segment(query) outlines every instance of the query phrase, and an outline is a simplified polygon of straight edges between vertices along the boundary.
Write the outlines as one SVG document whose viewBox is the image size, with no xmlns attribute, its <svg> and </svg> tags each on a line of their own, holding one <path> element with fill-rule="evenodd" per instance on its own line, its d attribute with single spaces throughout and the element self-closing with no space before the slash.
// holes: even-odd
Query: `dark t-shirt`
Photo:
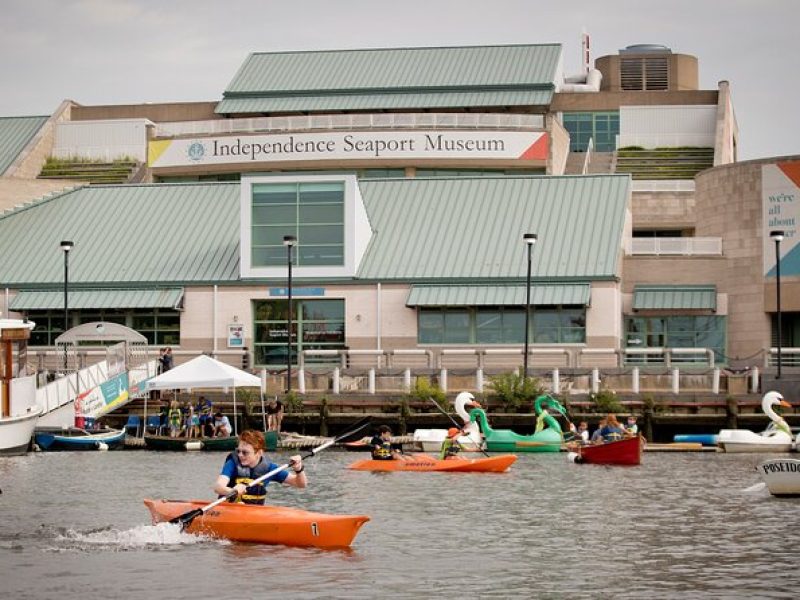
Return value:
<svg viewBox="0 0 800 600">
<path fill-rule="evenodd" d="M 275 404 L 271 404 L 267 406 L 267 414 L 278 414 L 283 408 L 283 404 L 279 399 Z"/>
</svg>

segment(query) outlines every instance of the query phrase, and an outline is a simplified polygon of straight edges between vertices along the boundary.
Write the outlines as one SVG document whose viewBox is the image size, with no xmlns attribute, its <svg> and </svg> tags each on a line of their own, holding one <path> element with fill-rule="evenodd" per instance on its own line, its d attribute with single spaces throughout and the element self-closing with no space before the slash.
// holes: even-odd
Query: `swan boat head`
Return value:
<svg viewBox="0 0 800 600">
<path fill-rule="evenodd" d="M 456 412 L 463 421 L 466 424 L 470 422 L 470 416 L 467 409 L 471 410 L 475 408 L 482 408 L 479 402 L 476 401 L 473 395 L 469 392 L 464 391 L 459 393 L 454 400 L 454 407 Z"/>
<path fill-rule="evenodd" d="M 779 406 L 791 408 L 791 404 L 785 401 L 782 395 L 778 392 L 774 391 L 770 391 L 765 394 L 762 400 L 762 410 L 771 420 L 776 430 L 781 431 L 787 434 L 791 437 L 791 430 L 786 421 L 778 414 L 773 409 L 774 406 Z"/>
</svg>

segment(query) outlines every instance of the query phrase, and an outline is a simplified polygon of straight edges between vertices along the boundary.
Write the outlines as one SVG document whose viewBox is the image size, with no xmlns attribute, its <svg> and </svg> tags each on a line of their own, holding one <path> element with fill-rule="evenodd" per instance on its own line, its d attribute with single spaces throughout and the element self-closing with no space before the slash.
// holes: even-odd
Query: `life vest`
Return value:
<svg viewBox="0 0 800 600">
<path fill-rule="evenodd" d="M 248 486 L 251 482 L 266 474 L 270 471 L 270 464 L 262 457 L 258 464 L 254 467 L 248 467 L 243 465 L 240 461 L 235 451 L 228 456 L 233 460 L 236 470 L 228 485 L 232 487 L 240 483 L 248 485 L 247 492 L 237 498 L 235 502 L 241 502 L 247 504 L 264 504 L 267 497 L 266 482 L 261 482 L 253 486 Z"/>
<path fill-rule="evenodd" d="M 168 421 L 171 425 L 178 426 L 181 424 L 182 416 L 181 410 L 178 408 L 170 409 L 168 413 Z"/>
<path fill-rule="evenodd" d="M 446 438 L 442 445 L 440 456 L 441 459 L 445 459 L 456 456 L 461 450 L 461 446 L 459 442 L 450 438 Z"/>
<path fill-rule="evenodd" d="M 372 452 L 372 460 L 392 460 L 392 450 L 390 441 L 386 441 L 377 436 L 371 440 Z"/>
</svg>

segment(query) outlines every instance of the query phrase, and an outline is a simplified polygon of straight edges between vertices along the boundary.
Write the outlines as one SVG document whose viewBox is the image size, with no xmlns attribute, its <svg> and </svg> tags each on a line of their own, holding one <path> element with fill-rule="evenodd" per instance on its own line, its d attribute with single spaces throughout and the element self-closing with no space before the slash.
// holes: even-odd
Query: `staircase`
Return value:
<svg viewBox="0 0 800 600">
<path fill-rule="evenodd" d="M 633 179 L 646 180 L 691 179 L 699 172 L 713 166 L 714 156 L 714 149 L 697 147 L 643 149 L 636 147 L 617 149 L 616 173 L 629 173 Z"/>
<path fill-rule="evenodd" d="M 38 179 L 50 179 L 71 180 L 96 184 L 117 184 L 130 182 L 140 170 L 140 165 L 136 160 L 121 159 L 110 162 L 97 162 L 85 159 L 60 159 L 48 158 L 39 175 Z"/>
</svg>

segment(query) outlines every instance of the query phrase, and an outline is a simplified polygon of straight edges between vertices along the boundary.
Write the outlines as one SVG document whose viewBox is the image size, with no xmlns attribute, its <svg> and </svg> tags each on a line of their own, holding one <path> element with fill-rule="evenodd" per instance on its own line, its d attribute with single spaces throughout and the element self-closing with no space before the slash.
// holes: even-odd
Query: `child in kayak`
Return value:
<svg viewBox="0 0 800 600">
<path fill-rule="evenodd" d="M 375 436 L 371 439 L 370 444 L 372 456 L 372 460 L 403 460 L 405 459 L 397 448 L 393 447 L 391 441 L 392 433 L 391 428 L 387 425 L 381 425 L 378 430 Z"/>
<path fill-rule="evenodd" d="M 290 468 L 279 472 L 264 481 L 253 486 L 247 485 L 254 480 L 276 469 L 279 465 L 269 462 L 264 455 L 265 445 L 263 433 L 253 430 L 245 430 L 240 434 L 237 449 L 228 456 L 212 490 L 221 497 L 226 496 L 235 491 L 237 495 L 237 501 L 249 504 L 264 504 L 266 500 L 266 487 L 271 481 L 305 489 L 307 482 L 301 455 L 295 455 L 290 458 Z"/>
<path fill-rule="evenodd" d="M 447 431 L 447 436 L 443 442 L 440 453 L 440 459 L 445 460 L 455 458 L 457 458 L 458 453 L 464 449 L 458 441 L 458 437 L 464 433 L 460 429 L 453 427 Z"/>
</svg>

